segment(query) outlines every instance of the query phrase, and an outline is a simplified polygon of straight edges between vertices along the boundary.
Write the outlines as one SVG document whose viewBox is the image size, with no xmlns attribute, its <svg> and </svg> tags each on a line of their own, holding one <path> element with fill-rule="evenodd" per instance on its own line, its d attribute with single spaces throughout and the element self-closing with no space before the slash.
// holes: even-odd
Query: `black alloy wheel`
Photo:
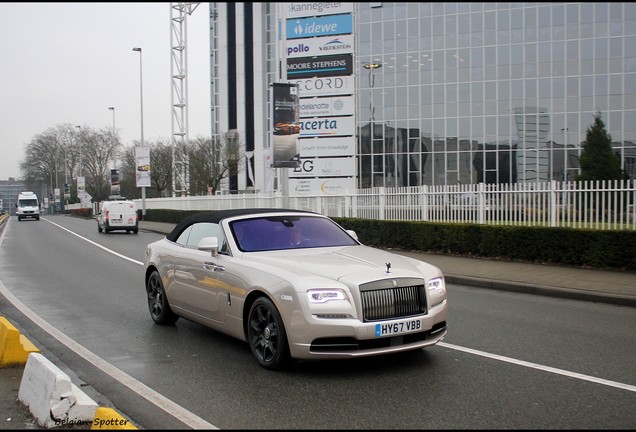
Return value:
<svg viewBox="0 0 636 432">
<path fill-rule="evenodd" d="M 255 301 L 250 309 L 248 320 L 248 341 L 253 354 L 261 366 L 265 368 L 274 370 L 281 369 L 288 361 L 290 357 L 288 343 L 285 330 L 281 316 L 273 303 L 267 297 L 260 297 Z"/>
<path fill-rule="evenodd" d="M 179 316 L 172 311 L 168 303 L 159 273 L 155 269 L 148 279 L 146 288 L 149 311 L 154 322 L 161 325 L 166 325 L 173 324 L 178 320 Z"/>
</svg>

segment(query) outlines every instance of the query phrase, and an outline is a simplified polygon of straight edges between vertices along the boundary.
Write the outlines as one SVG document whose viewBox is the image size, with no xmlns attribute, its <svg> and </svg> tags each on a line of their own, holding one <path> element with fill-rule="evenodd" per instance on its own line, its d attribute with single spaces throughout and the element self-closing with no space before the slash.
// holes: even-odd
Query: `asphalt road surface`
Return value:
<svg viewBox="0 0 636 432">
<path fill-rule="evenodd" d="M 355 360 L 296 363 L 286 372 L 272 372 L 258 367 L 247 344 L 181 319 L 172 327 L 155 326 L 149 317 L 145 297 L 142 262 L 145 245 L 163 236 L 150 232 L 98 234 L 96 222 L 61 215 L 44 217 L 39 222 L 10 220 L 0 243 L 0 287 L 24 307 L 18 310 L 0 296 L 1 313 L 19 326 L 53 363 L 70 372 L 75 382 L 101 405 L 111 405 L 142 428 L 307 429 L 629 429 L 636 427 L 636 374 L 632 359 L 636 358 L 636 308 L 449 285 L 449 332 L 444 342 L 434 347 L 403 354 Z"/>
</svg>

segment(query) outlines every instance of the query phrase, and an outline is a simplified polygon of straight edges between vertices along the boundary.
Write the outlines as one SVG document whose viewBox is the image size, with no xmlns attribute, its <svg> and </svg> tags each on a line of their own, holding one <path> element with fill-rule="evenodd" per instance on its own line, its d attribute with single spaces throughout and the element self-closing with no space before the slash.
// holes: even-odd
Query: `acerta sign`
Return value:
<svg viewBox="0 0 636 432">
<path fill-rule="evenodd" d="M 354 135 L 355 131 L 354 121 L 353 117 L 326 117 L 322 118 L 300 119 L 300 137 L 317 137 L 350 135 Z"/>
</svg>

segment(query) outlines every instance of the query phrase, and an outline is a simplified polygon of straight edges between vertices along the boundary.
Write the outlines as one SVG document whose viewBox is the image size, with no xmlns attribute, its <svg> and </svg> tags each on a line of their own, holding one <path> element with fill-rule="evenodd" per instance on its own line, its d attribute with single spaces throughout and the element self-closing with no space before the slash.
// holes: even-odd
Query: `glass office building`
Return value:
<svg viewBox="0 0 636 432">
<path fill-rule="evenodd" d="M 578 172 L 578 156 L 595 114 L 600 114 L 612 139 L 612 145 L 629 177 L 636 178 L 636 6 L 630 3 L 398 3 L 370 2 L 352 4 L 355 90 L 355 181 L 358 188 L 479 183 L 505 183 L 574 180 Z M 269 116 L 266 108 L 244 109 L 268 101 L 268 86 L 276 81 L 280 50 L 276 48 L 277 3 L 233 4 L 211 3 L 213 115 L 213 134 L 236 128 L 245 139 L 247 152 L 254 151 L 255 188 L 265 190 L 258 182 L 266 182 L 266 154 Z M 240 70 L 227 70 L 223 63 L 229 57 Z M 235 100 L 226 86 L 240 88 Z M 251 183 L 239 175 L 237 187 Z"/>
</svg>

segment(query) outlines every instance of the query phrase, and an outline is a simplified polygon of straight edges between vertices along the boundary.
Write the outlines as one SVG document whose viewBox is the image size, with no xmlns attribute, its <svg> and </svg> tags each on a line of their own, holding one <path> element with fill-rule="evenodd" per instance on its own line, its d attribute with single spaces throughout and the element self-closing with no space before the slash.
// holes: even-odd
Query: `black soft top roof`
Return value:
<svg viewBox="0 0 636 432">
<path fill-rule="evenodd" d="M 165 237 L 169 240 L 174 242 L 185 229 L 193 223 L 202 222 L 218 223 L 222 220 L 230 217 L 257 214 L 268 213 L 297 212 L 312 214 L 316 214 L 315 212 L 292 209 L 268 208 L 248 208 L 246 209 L 234 209 L 210 211 L 205 211 L 191 215 L 185 218 L 175 226 L 175 228 Z"/>
</svg>

